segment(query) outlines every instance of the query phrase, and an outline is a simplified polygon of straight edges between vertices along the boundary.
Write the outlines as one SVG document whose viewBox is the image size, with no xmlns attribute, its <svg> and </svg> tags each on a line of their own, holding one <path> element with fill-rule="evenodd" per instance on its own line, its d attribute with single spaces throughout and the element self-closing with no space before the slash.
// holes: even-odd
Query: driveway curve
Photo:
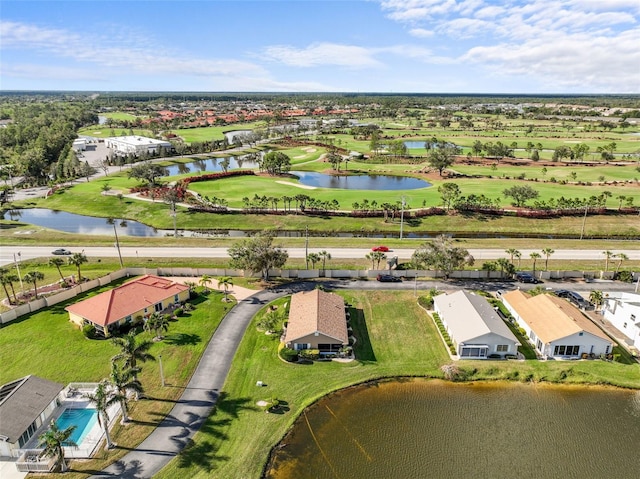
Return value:
<svg viewBox="0 0 640 479">
<path fill-rule="evenodd" d="M 275 299 L 294 292 L 313 289 L 314 283 L 298 283 L 279 290 L 264 290 L 238 302 L 225 317 L 213 335 L 192 377 L 180 398 L 170 412 L 152 433 L 135 449 L 102 471 L 90 477 L 93 478 L 108 478 L 143 479 L 150 478 L 157 473 L 182 451 L 209 416 L 221 392 L 237 348 L 252 318 L 262 307 Z"/>
</svg>

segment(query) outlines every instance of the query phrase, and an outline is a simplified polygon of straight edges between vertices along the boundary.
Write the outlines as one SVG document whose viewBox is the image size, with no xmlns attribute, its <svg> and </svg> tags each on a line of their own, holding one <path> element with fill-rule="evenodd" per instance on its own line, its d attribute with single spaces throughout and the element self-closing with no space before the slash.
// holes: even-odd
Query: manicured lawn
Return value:
<svg viewBox="0 0 640 479">
<path fill-rule="evenodd" d="M 339 293 L 353 305 L 352 327 L 361 344 L 356 350 L 361 359 L 351 363 L 316 363 L 312 365 L 295 365 L 282 362 L 277 356 L 278 338 L 258 332 L 254 325 L 249 327 L 236 356 L 219 405 L 195 438 L 194 445 L 185 451 L 156 477 L 163 479 L 176 477 L 242 479 L 259 478 L 271 448 L 280 440 L 303 409 L 331 391 L 373 379 L 400 376 L 443 377 L 438 367 L 450 361 L 433 322 L 417 304 L 412 292 L 343 291 Z M 640 388 L 640 367 L 596 361 L 566 362 L 463 361 L 459 363 L 471 379 L 511 379 L 531 381 L 545 380 L 575 383 L 617 384 L 627 387 Z M 256 403 L 273 397 L 285 401 L 289 410 L 283 414 L 265 414 Z M 261 388 L 255 387 L 258 379 L 268 386 Z"/>
<path fill-rule="evenodd" d="M 212 292 L 194 300 L 195 310 L 171 322 L 164 341 L 155 343 L 150 351 L 156 358 L 161 354 L 166 386 L 162 389 L 158 362 L 149 362 L 142 364 L 141 380 L 147 399 L 131 403 L 130 414 L 134 422 L 124 428 L 117 423 L 112 432 L 112 437 L 119 447 L 107 453 L 102 448 L 92 461 L 73 461 L 72 472 L 65 474 L 65 478 L 78 479 L 104 467 L 121 457 L 143 440 L 169 411 L 187 383 L 211 337 L 226 311 L 231 305 L 222 303 L 222 293 Z M 64 303 L 5 325 L 0 331 L 0 383 L 4 383 L 29 374 L 40 376 L 65 385 L 70 382 L 97 382 L 109 375 L 111 357 L 118 353 L 118 349 L 109 341 L 88 340 L 68 320 L 68 315 L 63 309 Z M 150 333 L 140 333 L 141 338 L 150 339 Z M 90 292 L 87 296 L 103 291 L 106 287 Z"/>
</svg>

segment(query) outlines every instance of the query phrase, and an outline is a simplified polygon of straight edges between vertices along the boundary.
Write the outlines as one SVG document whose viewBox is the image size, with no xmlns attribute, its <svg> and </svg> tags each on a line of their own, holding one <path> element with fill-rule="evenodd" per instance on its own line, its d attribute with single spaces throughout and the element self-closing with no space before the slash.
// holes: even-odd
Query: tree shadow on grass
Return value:
<svg viewBox="0 0 640 479">
<path fill-rule="evenodd" d="M 353 347 L 356 359 L 362 362 L 376 362 L 377 360 L 371 344 L 365 317 L 363 309 L 350 308 L 350 322 L 356 341 Z"/>
<path fill-rule="evenodd" d="M 181 333 L 177 334 L 171 334 L 165 337 L 164 342 L 166 344 L 178 346 L 191 345 L 195 345 L 201 342 L 200 336 L 196 334 L 188 334 Z"/>
</svg>

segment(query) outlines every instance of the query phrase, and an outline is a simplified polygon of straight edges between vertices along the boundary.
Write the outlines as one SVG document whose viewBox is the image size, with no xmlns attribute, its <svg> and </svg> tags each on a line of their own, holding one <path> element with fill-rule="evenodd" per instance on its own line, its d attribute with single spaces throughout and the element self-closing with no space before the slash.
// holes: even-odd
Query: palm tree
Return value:
<svg viewBox="0 0 640 479">
<path fill-rule="evenodd" d="M 510 257 L 510 261 L 512 265 L 514 261 L 514 258 L 518 258 L 518 260 L 521 256 L 521 255 L 520 251 L 514 248 L 510 248 L 505 251 Z"/>
<path fill-rule="evenodd" d="M 371 269 L 374 269 L 375 263 L 374 252 L 370 252 L 372 253 L 367 253 L 365 256 L 366 259 L 372 261 L 372 265 Z"/>
<path fill-rule="evenodd" d="M 49 259 L 49 266 L 55 266 L 61 278 L 61 281 L 64 282 L 65 280 L 60 268 L 64 263 L 63 259 L 58 257 L 54 257 Z"/>
<path fill-rule="evenodd" d="M 137 394 L 143 393 L 143 389 L 140 381 L 136 379 L 136 375 L 140 372 L 140 368 L 119 368 L 117 362 L 112 362 L 112 368 L 110 376 L 110 381 L 111 385 L 116 391 L 116 396 L 120 403 L 122 414 L 121 425 L 129 421 L 127 404 L 129 392 L 133 391 Z"/>
<path fill-rule="evenodd" d="M 549 270 L 548 269 L 548 261 L 550 256 L 556 252 L 552 249 L 550 248 L 546 248 L 542 250 L 542 252 L 545 256 L 545 271 Z"/>
<path fill-rule="evenodd" d="M 487 261 L 489 262 L 484 262 L 482 265 L 482 269 L 483 271 L 487 271 L 487 278 L 491 277 L 490 276 L 490 272 L 492 271 L 496 271 L 498 267 L 498 265 L 493 261 Z"/>
<path fill-rule="evenodd" d="M 60 472 L 64 473 L 67 469 L 64 452 L 64 446 L 78 447 L 76 443 L 69 439 L 77 427 L 78 426 L 72 425 L 63 430 L 60 430 L 55 420 L 52 420 L 47 431 L 39 436 L 39 440 L 38 447 L 44 447 L 43 454 L 48 457 L 56 457 L 56 466 L 59 466 Z"/>
<path fill-rule="evenodd" d="M 114 447 L 109 434 L 109 423 L 108 408 L 119 401 L 119 397 L 110 390 L 108 380 L 103 379 L 98 385 L 93 393 L 86 393 L 82 396 L 89 400 L 95 407 L 99 424 L 105 433 L 106 441 L 105 449 L 110 449 Z"/>
<path fill-rule="evenodd" d="M 320 255 L 316 253 L 310 253 L 307 255 L 307 259 L 310 263 L 311 261 L 311 269 L 315 269 L 315 264 L 321 261 Z"/>
<path fill-rule="evenodd" d="M 112 343 L 121 349 L 120 353 L 113 357 L 111 361 L 123 361 L 123 367 L 130 369 L 137 369 L 137 362 L 145 362 L 149 360 L 155 360 L 155 357 L 148 352 L 154 342 L 148 340 L 144 340 L 138 343 L 134 329 L 124 336 L 112 339 Z M 134 375 L 134 379 L 137 379 L 137 371 Z M 140 397 L 136 392 L 136 400 Z"/>
<path fill-rule="evenodd" d="M 377 263 L 376 265 L 376 269 L 379 269 L 380 263 L 385 260 L 387 259 L 387 255 L 383 252 L 379 251 L 376 251 L 371 254 Z"/>
<path fill-rule="evenodd" d="M 226 276 L 222 276 L 217 279 L 218 283 L 218 287 L 222 286 L 224 294 L 224 302 L 229 302 L 228 295 L 228 293 L 229 287 L 233 287 L 234 284 L 231 277 Z"/>
<path fill-rule="evenodd" d="M 624 253 L 619 253 L 614 255 L 618 260 L 615 270 L 615 274 L 616 276 L 618 272 L 620 267 L 621 267 L 622 262 L 629 259 L 629 257 Z"/>
<path fill-rule="evenodd" d="M 77 282 L 81 282 L 82 279 L 80 266 L 89 261 L 83 251 L 80 253 L 75 253 L 70 257 L 68 259 L 68 263 L 75 266 L 77 269 Z"/>
<path fill-rule="evenodd" d="M 594 290 L 590 292 L 589 299 L 596 307 L 596 311 L 598 307 L 602 305 L 604 297 L 602 291 L 598 290 Z"/>
<path fill-rule="evenodd" d="M 322 260 L 322 266 L 323 272 L 325 269 L 326 261 L 332 259 L 331 256 L 331 254 L 325 250 L 321 251 L 318 254 Z"/>
<path fill-rule="evenodd" d="M 505 271 L 508 272 L 512 273 L 515 269 L 514 265 L 507 259 L 505 258 L 498 258 L 495 262 L 496 266 L 500 269 L 501 277 L 502 278 L 504 277 Z"/>
<path fill-rule="evenodd" d="M 608 271 L 609 263 L 610 259 L 614 256 L 614 253 L 613 252 L 609 250 L 606 250 L 601 253 L 604 255 L 605 255 L 605 272 Z"/>
<path fill-rule="evenodd" d="M 164 315 L 157 312 L 153 312 L 150 316 L 144 323 L 144 329 L 155 334 L 154 340 L 157 341 L 164 339 L 162 335 L 161 336 L 162 331 L 168 331 L 169 325 L 169 319 L 168 315 Z"/>
<path fill-rule="evenodd" d="M 0 283 L 4 289 L 5 293 L 6 296 L 10 304 L 13 303 L 7 287 L 7 285 L 11 283 L 10 277 L 10 273 L 6 269 L 2 268 L 0 268 Z"/>
<path fill-rule="evenodd" d="M 210 291 L 208 289 L 208 285 L 210 284 L 212 280 L 211 276 L 204 274 L 199 281 L 200 285 L 204 287 L 204 291 L 206 292 Z"/>
<path fill-rule="evenodd" d="M 536 268 L 536 264 L 537 260 L 541 258 L 541 256 L 540 254 L 536 252 L 533 252 L 529 255 L 532 260 L 533 260 L 533 264 L 532 268 L 533 272 L 533 276 L 535 277 Z"/>
<path fill-rule="evenodd" d="M 38 298 L 37 281 L 40 281 L 44 279 L 44 274 L 36 270 L 37 271 L 32 271 L 24 275 L 24 281 L 28 283 L 32 283 L 34 286 L 35 298 Z"/>
</svg>

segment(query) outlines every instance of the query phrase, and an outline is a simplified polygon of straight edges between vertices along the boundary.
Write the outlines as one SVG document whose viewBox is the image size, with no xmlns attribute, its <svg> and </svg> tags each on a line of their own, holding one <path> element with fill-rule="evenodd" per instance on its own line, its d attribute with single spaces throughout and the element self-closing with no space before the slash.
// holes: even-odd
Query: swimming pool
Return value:
<svg viewBox="0 0 640 479">
<path fill-rule="evenodd" d="M 80 445 L 97 421 L 97 413 L 95 408 L 67 408 L 56 421 L 56 423 L 59 429 L 63 430 L 70 426 L 75 425 L 76 428 L 70 438 L 76 445 Z"/>
</svg>

